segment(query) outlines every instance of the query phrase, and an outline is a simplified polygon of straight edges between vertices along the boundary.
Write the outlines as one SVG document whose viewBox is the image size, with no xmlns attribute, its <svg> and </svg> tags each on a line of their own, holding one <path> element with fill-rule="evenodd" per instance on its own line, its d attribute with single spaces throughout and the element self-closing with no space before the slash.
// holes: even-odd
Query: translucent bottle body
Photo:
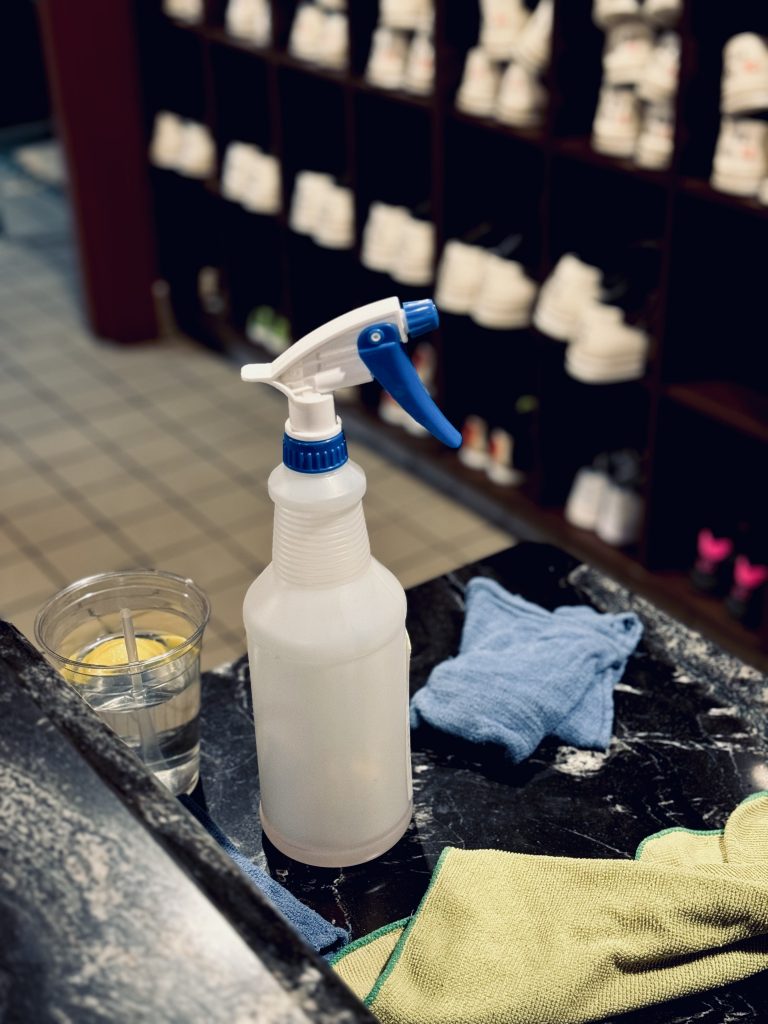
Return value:
<svg viewBox="0 0 768 1024">
<path fill-rule="evenodd" d="M 276 506 L 273 561 L 251 586 L 244 602 L 261 790 L 261 814 L 264 831 L 278 849 L 297 860 L 319 866 L 347 866 L 380 856 L 402 836 L 410 821 L 412 805 L 408 707 L 409 648 L 405 626 L 406 597 L 396 578 L 371 556 L 361 502 L 365 489 L 364 473 L 350 461 L 333 472 L 313 475 L 296 473 L 280 465 L 270 477 L 269 492 Z"/>
</svg>

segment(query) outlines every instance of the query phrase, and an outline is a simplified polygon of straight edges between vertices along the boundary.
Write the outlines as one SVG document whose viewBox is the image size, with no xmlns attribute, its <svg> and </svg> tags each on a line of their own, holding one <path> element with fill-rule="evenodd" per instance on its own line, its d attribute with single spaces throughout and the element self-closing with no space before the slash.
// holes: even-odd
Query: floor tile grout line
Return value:
<svg viewBox="0 0 768 1024">
<path fill-rule="evenodd" d="M 201 442 L 192 449 L 195 454 L 204 454 L 215 465 L 219 465 L 222 457 L 226 460 L 226 454 L 221 452 L 215 445 Z M 170 424 L 168 431 L 177 441 L 185 443 L 188 435 L 183 429 L 182 425 L 178 425 L 170 418 L 164 415 L 162 409 L 155 405 L 154 411 L 160 415 L 161 421 L 165 419 L 166 425 Z M 253 479 L 247 474 L 240 472 L 228 472 L 226 474 L 231 482 L 240 484 L 250 490 L 253 490 Z M 251 432 L 245 430 L 242 435 L 244 439 L 251 436 Z M 221 484 L 213 484 L 208 489 L 212 491 Z M 205 492 L 201 492 L 197 497 L 204 497 Z M 183 499 L 185 496 L 177 496 Z M 137 459 L 136 464 L 140 467 Z M 238 436 L 231 441 L 236 440 Z M 141 399 L 140 395 L 136 396 Z"/>
<path fill-rule="evenodd" d="M 43 476 L 53 480 L 56 484 L 56 489 L 59 495 L 66 497 L 75 505 L 79 506 L 85 503 L 89 508 L 89 516 L 93 521 L 95 525 L 100 525 L 106 519 L 95 506 L 91 506 L 87 496 L 79 489 L 71 486 L 55 464 L 29 447 L 24 438 L 19 438 L 14 440 L 15 447 L 24 451 L 24 463 Z M 22 502 L 18 507 L 26 506 L 39 499 Z M 53 458 L 58 462 L 60 458 L 54 454 Z M 6 509 L 6 514 L 16 508 Z M 80 430 L 87 437 L 87 431 Z M 4 430 L 0 425 L 0 434 Z"/>
<path fill-rule="evenodd" d="M 152 560 L 159 560 L 174 559 L 199 538 L 194 537 L 164 545 L 152 545 L 152 550 L 145 552 L 145 556 Z M 200 530 L 200 536 L 205 537 L 207 541 L 221 544 L 225 544 L 227 539 L 226 534 L 222 533 L 211 534 L 213 532 Z"/>
<path fill-rule="evenodd" d="M 122 544 L 122 534 L 130 536 L 130 532 L 125 528 L 131 525 L 130 521 L 121 525 L 114 522 L 110 518 L 103 517 L 99 522 L 91 525 L 77 528 L 64 534 L 52 536 L 39 543 L 54 551 L 82 541 L 93 534 L 95 525 L 101 534 Z M 147 555 L 146 551 L 134 545 L 135 550 L 131 553 L 143 558 Z M 157 507 L 164 510 L 168 509 L 168 502 L 158 502 L 156 506 L 151 506 L 153 509 Z M 15 508 L 2 513 L 6 522 L 12 522 L 8 517 L 8 513 L 15 512 Z M 17 526 L 14 531 L 21 536 L 26 536 Z M 27 540 L 27 547 L 35 547 L 34 542 Z M 135 523 L 137 527 L 141 525 L 141 519 Z"/>
<path fill-rule="evenodd" d="M 239 635 L 221 624 L 221 622 L 215 622 L 213 632 L 217 639 L 221 639 L 230 645 L 239 644 L 242 649 L 245 636 L 245 630 L 243 625 L 243 635 Z"/>
<path fill-rule="evenodd" d="M 246 474 L 234 470 L 226 454 L 213 445 L 198 441 L 195 445 L 189 444 L 189 433 L 184 431 L 183 425 L 178 424 L 170 417 L 164 416 L 160 408 L 147 401 L 143 395 L 135 395 L 130 400 L 139 406 L 144 405 L 160 415 L 161 422 L 153 424 L 162 428 L 175 440 L 185 446 L 191 454 L 200 455 L 221 468 L 233 482 L 244 483 L 249 480 Z M 102 436 L 96 440 L 98 449 L 109 453 L 117 446 L 113 439 L 100 430 L 98 425 L 87 419 L 85 421 L 90 430 L 95 430 Z M 253 437 L 252 432 L 245 428 L 241 434 L 237 434 L 227 440 L 232 443 Z M 21 373 L 31 379 L 32 383 L 30 389 L 33 394 L 40 391 L 39 383 L 28 371 L 22 370 Z M 68 421 L 73 425 L 82 424 L 84 417 L 80 414 L 74 413 L 75 418 Z M 48 400 L 52 397 L 59 404 L 59 395 L 43 386 L 44 390 L 49 391 Z M 177 455 L 168 458 L 168 463 L 178 461 Z M 219 466 L 223 458 L 225 464 L 224 467 Z"/>
<path fill-rule="evenodd" d="M 435 532 L 431 531 L 419 521 L 414 522 L 410 520 L 406 523 L 396 520 L 389 520 L 396 525 L 401 525 L 403 529 L 407 529 L 409 532 L 414 534 L 426 543 L 432 544 L 438 542 L 438 536 Z"/>
<path fill-rule="evenodd" d="M 218 531 L 218 527 L 202 514 L 198 512 L 194 505 L 183 496 L 179 496 L 163 485 L 161 480 L 157 481 L 159 489 L 164 491 L 170 505 L 178 507 L 180 502 L 186 509 L 186 513 L 193 521 L 197 520 L 203 532 L 209 534 L 213 531 Z M 134 474 L 138 464 L 128 456 L 115 444 L 108 442 L 102 442 L 100 446 L 110 454 L 132 474 Z M 253 556 L 229 537 L 225 535 L 220 542 L 225 546 L 230 548 L 230 553 L 237 557 L 249 560 Z M 57 402 L 58 396 L 54 390 L 39 386 L 31 389 L 33 393 L 43 391 L 49 392 L 44 396 L 47 400 Z M 134 547 L 133 554 L 145 559 L 151 557 L 146 551 L 129 542 L 129 546 Z M 49 465 L 47 471 L 58 477 L 55 467 Z M 18 444 L 23 448 L 29 448 L 22 440 Z M 80 418 L 87 425 L 92 427 L 85 418 Z M 32 455 L 37 457 L 33 450 Z"/>
<path fill-rule="evenodd" d="M 64 365 L 77 367 L 82 361 L 81 379 L 87 375 L 98 378 L 101 383 L 113 389 L 124 399 L 153 405 L 152 394 L 141 391 L 137 392 L 135 387 L 126 381 L 124 377 L 113 371 L 101 360 L 95 361 L 86 349 L 82 351 L 83 360 L 69 356 L 61 360 Z M 212 412 L 221 409 L 222 394 L 211 395 L 215 386 L 206 387 L 201 377 L 181 371 L 178 366 L 174 366 L 174 383 L 186 386 L 190 394 L 199 393 L 195 395 L 199 404 L 202 401 Z M 27 373 L 34 372 L 34 364 L 37 360 L 14 359 L 12 356 L 9 361 L 10 367 Z M 118 352 L 110 353 L 104 349 L 107 358 L 118 356 Z M 49 361 L 42 358 L 38 361 L 44 365 Z M 173 406 L 178 404 L 169 399 L 169 404 Z M 78 377 L 77 372 L 73 376 Z"/>
<path fill-rule="evenodd" d="M 215 600 L 216 593 L 242 583 L 244 573 L 238 572 L 223 577 L 215 582 L 211 587 L 211 594 Z M 249 584 L 244 584 L 243 597 L 245 593 Z M 260 570 L 257 566 L 255 570 L 258 573 Z"/>
<path fill-rule="evenodd" d="M 478 532 L 474 529 L 458 535 L 454 538 L 451 538 L 450 545 L 460 547 L 475 540 Z M 494 536 L 497 533 L 507 534 L 507 536 L 513 539 L 511 534 L 490 524 L 482 523 L 482 529 L 484 533 L 494 532 Z M 437 543 L 444 543 L 442 540 Z"/>
<path fill-rule="evenodd" d="M 116 390 L 120 398 L 131 403 L 130 409 L 140 405 L 156 405 L 151 396 L 137 390 L 131 385 L 126 385 L 124 378 L 107 370 L 97 362 L 89 360 L 87 366 L 87 375 L 94 377 L 96 382 L 109 386 L 110 390 Z M 39 383 L 39 377 L 29 365 L 23 361 L 13 361 L 8 369 L 30 377 L 34 383 Z M 85 379 L 86 373 L 74 374 L 77 379 Z M 67 408 L 71 409 L 65 397 L 62 400 Z M 217 407 L 216 403 L 211 403 L 211 412 Z M 194 390 L 194 385 L 189 381 L 190 391 Z M 201 396 L 208 402 L 207 396 Z M 67 360 L 67 364 L 71 364 L 71 360 Z"/>
<path fill-rule="evenodd" d="M 27 538 L 27 546 L 41 549 L 42 547 L 54 551 L 82 541 L 93 535 L 95 527 L 101 533 L 116 539 L 113 535 L 114 524 L 104 523 L 92 523 L 86 526 L 79 527 L 61 534 L 57 534 L 38 541 Z M 16 532 L 22 536 L 27 536 L 24 531 L 15 526 Z M 9 521 L 6 512 L 6 523 Z"/>
<path fill-rule="evenodd" d="M 57 469 L 33 451 L 28 450 L 26 460 L 30 465 L 37 466 L 44 476 L 52 477 L 56 481 L 58 496 L 66 499 L 87 513 L 93 524 L 94 528 L 104 532 L 110 529 L 118 536 L 123 547 L 127 549 L 129 554 L 134 557 L 145 557 L 145 553 L 133 543 L 128 535 L 123 533 L 117 525 L 111 522 L 100 513 L 98 509 L 89 502 L 87 496 L 75 488 L 70 487 L 65 478 L 61 476 Z M 10 522 L 7 517 L 12 510 L 6 510 L 5 515 L 6 524 Z M 22 439 L 18 445 L 23 448 L 27 447 Z M 13 531 L 18 535 L 22 535 L 15 526 Z"/>
<path fill-rule="evenodd" d="M 208 539 L 225 543 L 230 540 L 228 532 L 219 526 L 214 530 L 209 527 L 203 527 L 197 522 L 178 508 L 178 502 L 163 501 L 159 499 L 153 506 L 148 506 L 155 512 L 166 510 L 175 511 L 193 525 Z M 185 541 L 178 544 L 165 545 L 159 548 L 154 546 L 150 553 L 145 549 L 136 547 L 134 555 L 138 554 L 140 558 L 152 561 L 158 557 L 170 557 L 189 542 Z M 102 532 L 118 540 L 126 533 L 125 526 L 130 526 L 130 521 L 120 526 L 103 516 L 98 524 Z M 85 538 L 90 530 L 86 527 L 56 538 L 54 546 L 58 548 Z M 244 517 L 235 524 L 239 528 L 253 521 L 253 517 Z M 245 549 L 240 545 L 237 553 L 241 556 Z M 17 528 L 14 532 L 17 536 L 23 536 Z M 136 509 L 137 517 L 144 509 Z M 29 542 L 25 540 L 25 546 L 31 550 Z M 137 518 L 136 525 L 140 525 L 141 520 Z M 247 558 L 253 558 L 252 552 Z"/>
<path fill-rule="evenodd" d="M 138 392 L 132 387 L 123 387 L 121 397 L 127 404 L 126 412 L 142 408 L 154 414 L 160 413 L 166 427 L 172 426 L 174 436 L 178 437 L 179 428 L 184 429 L 184 422 L 178 422 L 174 416 L 165 413 L 151 397 L 142 392 Z M 195 435 L 195 444 L 189 444 L 189 433 L 185 431 L 183 439 L 187 447 L 201 450 L 212 449 L 209 444 Z M 198 399 L 209 401 L 209 409 L 212 414 L 221 410 L 221 399 L 211 403 L 207 395 L 199 394 Z M 33 386 L 37 383 L 37 378 L 25 367 L 16 365 L 15 372 L 32 378 Z M 252 436 L 252 431 L 244 428 L 232 435 L 232 441 Z M 94 375 L 104 383 L 110 383 L 111 375 L 107 378 L 104 373 L 93 371 Z M 71 419 L 72 407 L 64 398 L 63 403 L 65 407 L 67 416 Z M 190 391 L 199 391 L 204 390 L 199 382 L 190 386 Z M 221 454 L 217 449 L 217 457 Z"/>
<path fill-rule="evenodd" d="M 36 546 L 30 544 L 18 530 L 13 523 L 0 513 L 0 523 L 4 528 L 16 545 L 16 549 L 24 555 L 25 559 L 29 559 L 51 579 L 56 581 L 55 586 L 64 586 L 69 582 L 64 577 Z"/>
<path fill-rule="evenodd" d="M 33 612 L 34 612 L 36 617 L 38 611 L 55 592 L 47 588 L 45 592 L 41 592 L 37 595 L 32 595 L 32 600 L 25 599 L 24 602 L 5 604 L 0 608 L 0 614 L 13 624 L 13 618 Z M 29 641 L 35 643 L 33 636 L 28 636 Z"/>
<path fill-rule="evenodd" d="M 139 529 L 146 528 L 146 521 L 158 515 L 174 513 L 197 530 L 201 529 L 199 525 L 194 519 L 190 519 L 186 512 L 178 508 L 177 504 L 172 504 L 168 501 L 158 498 L 157 503 L 147 506 L 138 508 L 126 513 L 122 521 L 122 526 L 127 529 L 132 528 Z M 224 527 L 219 523 L 216 528 L 220 534 L 227 534 L 230 528 Z M 203 500 L 206 495 L 194 495 L 194 501 Z M 220 487 L 217 493 L 221 493 Z"/>
<path fill-rule="evenodd" d="M 476 531 L 467 531 L 449 541 L 442 540 L 440 536 L 430 531 L 420 523 L 410 521 L 402 526 L 415 533 L 430 547 L 426 548 L 433 554 L 451 556 L 454 552 L 454 547 L 475 539 Z M 91 527 L 82 527 L 53 538 L 51 542 L 54 547 L 63 547 L 70 543 L 74 543 L 86 536 Z M 170 507 L 178 511 L 166 502 L 158 500 L 155 504 L 134 510 L 136 526 L 140 526 L 142 518 L 147 518 Z M 210 539 L 227 540 L 227 533 L 235 533 L 253 523 L 253 516 L 246 515 L 224 528 L 218 527 L 218 536 Z M 127 532 L 125 528 L 131 524 L 131 519 L 119 526 L 102 514 L 98 526 L 110 536 L 116 537 L 114 533 Z M 158 546 L 154 545 L 150 557 L 172 557 L 187 541 Z M 197 500 L 220 492 L 220 485 L 212 485 L 193 497 Z M 37 504 L 37 498 L 23 505 L 15 506 L 5 513 L 20 511 L 28 505 Z M 398 568 L 407 565 L 409 560 L 397 564 Z M 141 549 L 141 556 L 145 557 L 148 553 L 145 549 Z M 187 516 L 183 516 L 192 525 L 197 525 Z M 398 521 L 388 517 L 388 524 Z M 115 481 L 123 478 L 120 474 L 116 474 Z"/>
</svg>

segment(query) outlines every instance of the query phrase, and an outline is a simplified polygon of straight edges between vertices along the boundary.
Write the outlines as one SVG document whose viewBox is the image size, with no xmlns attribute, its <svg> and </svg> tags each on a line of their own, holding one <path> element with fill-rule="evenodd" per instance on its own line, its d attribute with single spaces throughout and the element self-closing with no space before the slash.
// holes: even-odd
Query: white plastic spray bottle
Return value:
<svg viewBox="0 0 768 1024">
<path fill-rule="evenodd" d="M 350 866 L 384 854 L 406 832 L 412 813 L 408 685 L 410 648 L 405 628 L 406 601 L 402 585 L 371 554 L 362 505 L 366 484 L 363 470 L 348 458 L 345 439 L 334 406 L 333 391 L 377 379 L 405 410 L 448 446 L 459 447 L 462 438 L 435 406 L 404 351 L 404 342 L 437 327 L 437 310 L 430 300 L 404 303 L 393 297 L 366 305 L 337 318 L 307 335 L 271 363 L 243 366 L 242 380 L 270 384 L 288 397 L 289 411 L 283 442 L 283 463 L 269 475 L 268 490 L 275 507 L 272 562 L 248 589 L 244 604 L 257 742 L 263 832 L 279 850 L 300 862 L 323 867 Z"/>
</svg>

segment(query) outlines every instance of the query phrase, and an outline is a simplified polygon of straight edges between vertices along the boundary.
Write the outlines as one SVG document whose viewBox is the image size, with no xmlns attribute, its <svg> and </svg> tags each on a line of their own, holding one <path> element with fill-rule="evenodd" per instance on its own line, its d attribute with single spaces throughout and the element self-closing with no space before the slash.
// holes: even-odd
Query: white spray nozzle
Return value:
<svg viewBox="0 0 768 1024">
<path fill-rule="evenodd" d="M 288 396 L 290 410 L 285 432 L 294 440 L 316 442 L 329 440 L 340 432 L 340 424 L 335 413 L 332 395 L 335 390 L 361 384 L 376 379 L 408 413 L 446 444 L 458 448 L 462 436 L 448 422 L 432 400 L 402 348 L 404 342 L 434 329 L 438 323 L 437 310 L 430 299 L 401 304 L 395 296 L 358 308 L 333 320 L 307 335 L 270 364 L 250 364 L 241 369 L 242 380 L 270 384 Z"/>
<path fill-rule="evenodd" d="M 372 381 L 373 376 L 358 353 L 358 337 L 366 327 L 383 321 L 398 325 L 403 343 L 408 337 L 403 310 L 398 299 L 393 297 L 371 303 L 340 316 L 311 332 L 269 364 L 248 364 L 241 369 L 242 381 L 266 383 L 280 390 L 289 399 L 289 414 L 285 432 L 300 440 L 320 440 L 334 437 L 340 430 L 332 395 L 334 391 Z"/>
</svg>

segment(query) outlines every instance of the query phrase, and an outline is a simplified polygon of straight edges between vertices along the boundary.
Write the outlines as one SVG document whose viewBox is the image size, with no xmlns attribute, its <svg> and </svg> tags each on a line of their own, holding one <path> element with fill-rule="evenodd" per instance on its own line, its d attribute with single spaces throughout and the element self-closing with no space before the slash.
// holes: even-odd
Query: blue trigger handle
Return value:
<svg viewBox="0 0 768 1024">
<path fill-rule="evenodd" d="M 372 375 L 397 402 L 407 412 L 441 442 L 452 448 L 458 448 L 462 442 L 462 435 L 451 424 L 435 404 L 410 361 L 404 349 L 397 326 L 391 323 L 382 323 L 368 326 L 358 335 L 358 353 Z"/>
</svg>

